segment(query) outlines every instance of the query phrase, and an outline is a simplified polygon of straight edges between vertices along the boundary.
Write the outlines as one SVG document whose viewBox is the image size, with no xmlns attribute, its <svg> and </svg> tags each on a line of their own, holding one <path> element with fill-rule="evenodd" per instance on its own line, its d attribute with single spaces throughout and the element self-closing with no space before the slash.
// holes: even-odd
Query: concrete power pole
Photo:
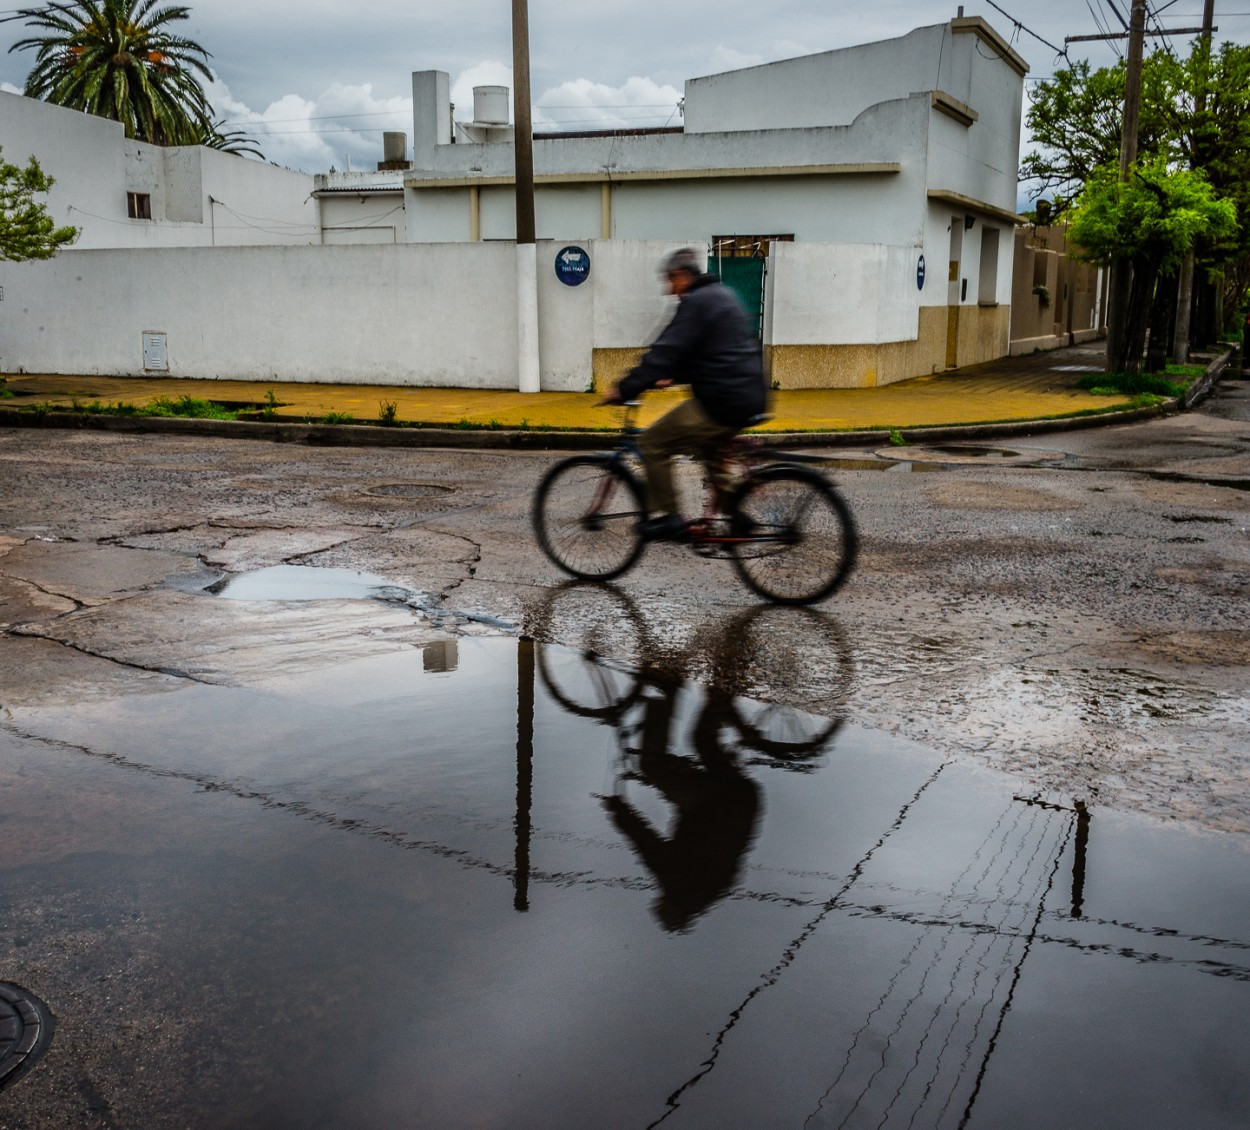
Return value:
<svg viewBox="0 0 1250 1130">
<path fill-rule="evenodd" d="M 1146 0 L 1133 0 L 1131 10 L 1120 158 L 1120 180 L 1127 183 L 1132 165 L 1136 159 L 1140 111 L 1142 61 L 1146 15 Z M 1108 318 L 1107 371 L 1114 371 L 1122 354 L 1127 332 L 1129 302 L 1132 280 L 1132 267 L 1122 260 L 1112 266 Z"/>
<path fill-rule="evenodd" d="M 514 131 L 518 328 L 518 387 L 521 392 L 540 392 L 537 277 L 530 78 L 529 67 L 530 62 L 527 0 L 512 0 L 512 24 L 514 91 Z"/>
<path fill-rule="evenodd" d="M 1193 282 L 1195 262 L 1194 252 L 1191 248 L 1186 254 L 1181 266 L 1178 283 L 1178 298 L 1175 331 L 1175 345 L 1174 352 L 1176 363 L 1183 364 L 1188 361 Z M 1203 47 L 1209 52 L 1213 28 L 1214 0 L 1205 0 L 1202 31 Z M 1205 110 L 1206 92 L 1203 87 L 1195 94 L 1195 118 L 1200 119 Z M 1195 154 L 1190 167 L 1197 167 L 1197 154 Z"/>
</svg>

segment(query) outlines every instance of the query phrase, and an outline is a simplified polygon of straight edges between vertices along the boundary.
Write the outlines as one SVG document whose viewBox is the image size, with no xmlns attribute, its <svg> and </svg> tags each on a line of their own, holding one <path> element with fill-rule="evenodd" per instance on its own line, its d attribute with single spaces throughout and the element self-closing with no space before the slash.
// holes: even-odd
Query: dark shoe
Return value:
<svg viewBox="0 0 1250 1130">
<path fill-rule="evenodd" d="M 636 525 L 637 532 L 643 539 L 659 541 L 684 540 L 687 535 L 687 521 L 679 515 L 671 514 L 665 514 L 641 521 Z"/>
</svg>

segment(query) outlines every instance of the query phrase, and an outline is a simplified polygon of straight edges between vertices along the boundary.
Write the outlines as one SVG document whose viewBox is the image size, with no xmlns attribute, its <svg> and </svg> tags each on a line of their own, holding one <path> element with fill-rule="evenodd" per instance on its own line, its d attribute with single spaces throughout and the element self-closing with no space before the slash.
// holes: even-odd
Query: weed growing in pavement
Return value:
<svg viewBox="0 0 1250 1130">
<path fill-rule="evenodd" d="M 354 422 L 354 417 L 349 413 L 342 413 L 332 410 L 322 416 L 319 422 L 326 424 L 346 424 Z"/>
<path fill-rule="evenodd" d="M 278 402 L 274 389 L 270 388 L 266 390 L 265 398 L 266 404 L 261 410 L 261 416 L 263 419 L 270 420 L 274 419 Z"/>
<path fill-rule="evenodd" d="M 394 401 L 380 401 L 378 417 L 379 423 L 383 426 L 397 426 L 397 403 Z"/>
<path fill-rule="evenodd" d="M 890 429 L 889 436 L 889 443 L 894 446 L 907 446 L 908 442 L 898 429 Z"/>
<path fill-rule="evenodd" d="M 226 409 L 212 401 L 185 395 L 176 399 L 161 397 L 154 399 L 146 408 L 139 410 L 138 414 L 147 416 L 168 417 L 181 417 L 205 419 L 230 420 L 237 420 L 237 412 Z"/>
<path fill-rule="evenodd" d="M 15 397 L 16 394 L 7 386 L 7 382 L 0 378 L 0 399 L 6 399 Z"/>
</svg>

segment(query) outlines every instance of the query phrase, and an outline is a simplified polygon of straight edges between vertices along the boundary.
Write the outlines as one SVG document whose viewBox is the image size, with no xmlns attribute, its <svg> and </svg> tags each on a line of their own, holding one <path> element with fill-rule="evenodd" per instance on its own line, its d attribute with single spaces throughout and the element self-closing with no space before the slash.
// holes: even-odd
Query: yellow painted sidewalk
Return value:
<svg viewBox="0 0 1250 1130">
<path fill-rule="evenodd" d="M 130 377 L 6 375 L 4 381 L 15 396 L 0 402 L 5 408 L 44 403 L 60 406 L 91 403 L 147 405 L 161 397 L 176 399 L 186 396 L 220 402 L 229 407 L 265 408 L 272 392 L 275 420 L 316 422 L 347 418 L 360 423 L 379 423 L 393 407 L 396 423 L 507 428 L 614 429 L 619 426 L 620 410 L 597 406 L 597 394 L 425 388 L 368 385 Z M 1074 388 L 1077 379 L 1100 368 L 1101 350 L 1080 347 L 998 361 L 872 389 L 775 391 L 772 419 L 759 430 L 774 432 L 865 430 L 965 425 L 1059 417 L 1129 404 L 1127 396 L 1097 396 Z M 641 414 L 642 423 L 656 417 L 687 393 L 670 390 L 648 394 Z"/>
</svg>

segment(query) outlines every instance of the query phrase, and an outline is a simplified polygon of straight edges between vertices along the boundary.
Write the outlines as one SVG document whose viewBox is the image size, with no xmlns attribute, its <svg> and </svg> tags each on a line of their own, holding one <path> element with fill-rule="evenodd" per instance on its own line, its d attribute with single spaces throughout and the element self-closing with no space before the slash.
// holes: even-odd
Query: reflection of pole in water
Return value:
<svg viewBox="0 0 1250 1130">
<path fill-rule="evenodd" d="M 1076 801 L 1073 806 L 1077 816 L 1073 868 L 1071 917 L 1076 918 L 1081 917 L 1083 910 L 1083 897 L 1090 818 L 1086 805 L 1083 801 Z"/>
<path fill-rule="evenodd" d="M 519 911 L 528 911 L 528 890 L 530 870 L 530 846 L 534 735 L 535 665 L 533 640 L 522 638 L 518 642 L 517 685 L 517 785 L 515 830 L 516 838 L 514 880 L 514 908 Z"/>
</svg>

